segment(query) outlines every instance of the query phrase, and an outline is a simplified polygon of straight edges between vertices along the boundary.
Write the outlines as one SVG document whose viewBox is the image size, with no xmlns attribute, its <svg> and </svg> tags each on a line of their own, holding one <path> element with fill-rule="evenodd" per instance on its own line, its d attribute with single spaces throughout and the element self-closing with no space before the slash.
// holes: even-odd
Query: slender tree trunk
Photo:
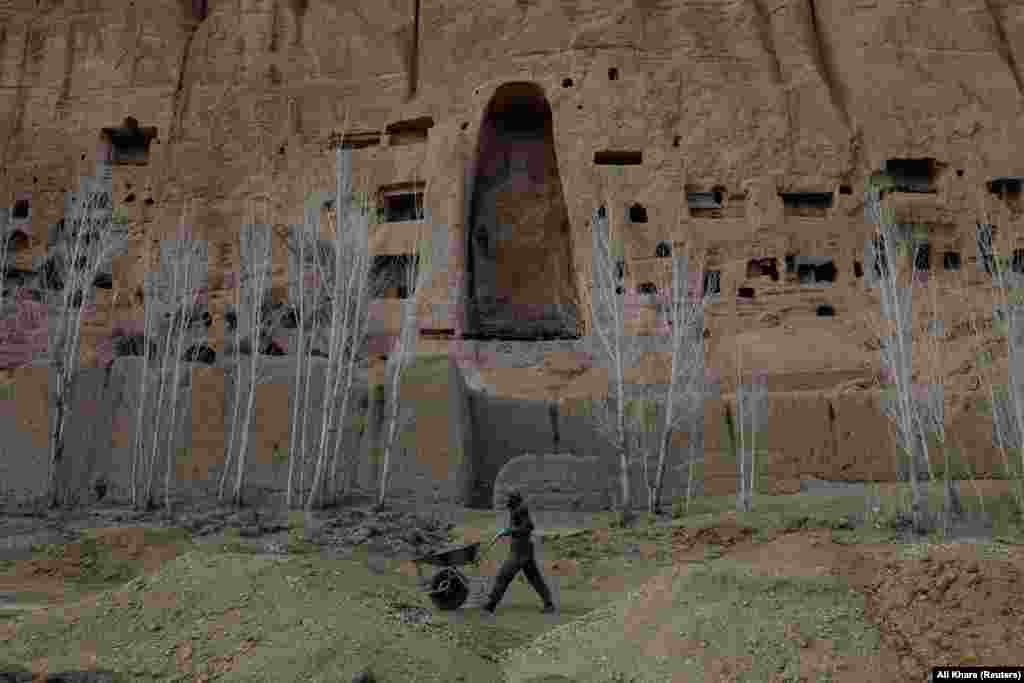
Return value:
<svg viewBox="0 0 1024 683">
<path fill-rule="evenodd" d="M 59 482 L 58 471 L 62 464 L 64 451 L 64 440 L 63 435 L 66 411 L 65 384 L 63 376 L 65 371 L 61 364 L 57 370 L 57 391 L 55 417 L 51 443 L 51 454 L 48 478 L 49 506 L 55 508 L 62 504 Z"/>
<path fill-rule="evenodd" d="M 305 353 L 305 342 L 304 331 L 305 323 L 304 302 L 305 248 L 306 236 L 304 222 L 299 242 L 298 269 L 298 303 L 299 316 L 295 382 L 293 393 L 293 413 L 292 417 L 289 450 L 289 463 L 286 499 L 286 507 L 292 510 L 295 466 L 297 457 L 296 448 L 299 426 L 300 386 L 303 378 L 302 371 Z M 304 431 L 305 413 L 303 413 L 303 422 L 302 431 Z"/>
<path fill-rule="evenodd" d="M 235 457 L 235 446 L 238 432 L 242 398 L 242 383 L 241 370 L 242 364 L 241 337 L 241 296 L 236 289 L 235 326 L 235 347 L 233 377 L 234 390 L 233 413 L 228 443 L 224 458 L 224 464 L 218 486 L 218 500 L 224 501 L 226 486 Z M 242 287 L 242 276 L 240 272 L 238 287 Z"/>
<path fill-rule="evenodd" d="M 617 440 L 617 452 L 619 463 L 619 480 L 621 500 L 621 521 L 624 526 L 630 525 L 634 518 L 632 494 L 629 467 L 629 448 L 626 436 L 625 421 L 625 392 L 623 382 L 623 371 L 621 348 L 615 360 L 615 370 L 617 378 L 616 387 L 618 403 Z"/>
<path fill-rule="evenodd" d="M 377 504 L 382 507 L 385 501 L 390 465 L 391 454 L 397 431 L 398 420 L 400 411 L 400 398 L 399 394 L 401 377 L 406 349 L 400 348 L 391 380 L 391 408 L 389 416 L 389 422 L 381 473 Z"/>
<path fill-rule="evenodd" d="M 152 304 L 150 300 L 151 292 L 147 292 L 143 303 L 144 307 L 143 338 L 143 365 L 140 378 L 138 407 L 132 460 L 131 483 L 131 502 L 133 507 L 138 508 L 140 503 L 138 474 L 144 463 L 144 442 L 143 435 L 146 400 L 149 392 L 149 372 Z"/>
<path fill-rule="evenodd" d="M 250 375 L 248 379 L 248 390 L 245 420 L 241 434 L 241 441 L 238 456 L 238 463 L 237 474 L 233 494 L 233 504 L 237 506 L 243 505 L 242 493 L 248 446 L 254 408 L 257 379 L 257 372 L 259 360 L 259 340 L 262 321 L 262 308 L 260 304 L 253 327 L 255 339 L 250 362 Z M 259 292 L 262 299 L 262 276 L 259 280 L 260 287 Z"/>
<path fill-rule="evenodd" d="M 335 289 L 335 301 L 332 316 L 327 378 L 325 383 L 323 404 L 325 413 L 323 419 L 317 453 L 317 459 L 313 478 L 305 508 L 307 513 L 311 513 L 320 488 L 328 446 L 329 433 L 333 426 L 334 410 L 334 405 L 336 397 L 335 389 L 339 350 L 337 343 L 337 337 L 339 333 L 337 319 L 337 302 L 340 295 L 337 283 Z M 340 276 L 336 273 L 336 283 L 340 280 Z M 336 249 L 340 249 L 340 245 L 336 243 Z"/>
<path fill-rule="evenodd" d="M 308 467 L 307 424 L 307 416 L 309 415 L 310 395 L 310 389 L 312 382 L 312 371 L 314 364 L 312 356 L 307 360 L 303 404 L 303 417 L 301 437 L 300 453 L 301 457 L 299 467 L 299 500 L 301 501 L 304 490 L 305 476 Z M 316 335 L 312 335 L 309 343 L 311 352 L 315 343 Z M 312 329 L 315 333 L 316 328 Z"/>
<path fill-rule="evenodd" d="M 164 412 L 167 366 L 171 350 L 173 325 L 173 317 L 164 336 L 164 349 L 160 359 L 159 376 L 159 385 L 157 403 L 155 410 L 155 418 L 156 422 L 152 437 L 152 443 L 145 500 L 147 509 L 152 509 L 155 504 L 153 491 L 159 445 Z M 176 291 L 177 285 L 176 279 L 177 273 L 175 273 L 171 291 Z"/>
<path fill-rule="evenodd" d="M 177 451 L 175 447 L 177 443 L 178 429 L 177 410 L 180 397 L 180 370 L 182 359 L 184 339 L 189 328 L 190 319 L 192 312 L 192 285 L 191 278 L 193 266 L 192 259 L 192 245 L 182 245 L 184 251 L 187 247 L 187 252 L 183 254 L 181 266 L 186 271 L 178 300 L 182 305 L 181 319 L 176 326 L 177 342 L 175 352 L 172 385 L 172 400 L 170 420 L 170 430 L 164 482 L 165 506 L 168 515 L 171 515 L 171 494 L 172 472 L 173 465 L 176 460 Z M 189 305 L 184 306 L 186 299 Z"/>
</svg>

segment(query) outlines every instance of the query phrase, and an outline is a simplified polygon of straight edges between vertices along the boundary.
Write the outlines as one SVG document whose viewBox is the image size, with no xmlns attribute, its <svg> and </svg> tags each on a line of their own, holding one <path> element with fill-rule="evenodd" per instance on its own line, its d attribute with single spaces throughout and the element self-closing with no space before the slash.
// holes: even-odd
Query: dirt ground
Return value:
<svg viewBox="0 0 1024 683">
<path fill-rule="evenodd" d="M 120 649 L 89 625 L 118 614 L 141 621 L 123 637 L 139 640 L 133 648 L 144 652 L 143 639 L 177 643 L 144 661 L 153 676 L 125 680 L 172 680 L 170 670 L 194 672 L 193 680 L 246 680 L 247 666 L 279 672 L 299 670 L 263 632 L 281 631 L 280 639 L 313 638 L 310 647 L 334 652 L 347 602 L 313 597 L 315 577 L 355 570 L 359 585 L 327 582 L 325 597 L 343 593 L 369 608 L 363 630 L 371 634 L 370 615 L 391 615 L 372 627 L 408 640 L 409 661 L 393 664 L 394 654 L 378 654 L 379 680 L 407 680 L 404 670 L 438 670 L 422 680 L 565 681 L 600 683 L 629 679 L 597 664 L 604 660 L 641 662 L 634 681 L 864 680 L 919 680 L 930 667 L 942 664 L 1021 665 L 1024 637 L 1024 546 L 989 538 L 983 542 L 900 541 L 899 530 L 882 522 L 851 528 L 848 520 L 862 503 L 853 495 L 764 498 L 758 512 L 737 516 L 728 500 L 709 502 L 683 518 L 648 520 L 626 530 L 613 526 L 610 516 L 536 513 L 538 557 L 561 610 L 554 616 L 539 614 L 539 599 L 523 581 L 514 582 L 493 623 L 486 623 L 471 603 L 454 613 L 437 613 L 416 587 L 412 556 L 440 546 L 485 541 L 506 521 L 492 512 L 449 507 L 431 510 L 393 509 L 379 516 L 364 509 L 327 511 L 303 526 L 273 512 L 190 511 L 171 529 L 152 518 L 111 507 L 58 518 L 0 518 L 0 662 L 40 673 L 62 666 L 132 671 Z M 181 597 L 205 570 L 215 577 L 251 575 L 255 586 L 300 569 L 303 577 L 275 582 L 287 591 L 306 584 L 307 616 L 274 627 L 258 596 L 271 588 L 250 589 L 245 600 L 227 602 L 204 632 L 206 645 L 187 637 L 188 626 L 207 613 L 213 594 L 190 603 Z M 506 549 L 500 545 L 466 573 L 484 589 L 493 577 Z M 79 639 L 76 661 L 44 656 L 46 638 Z M 338 674 L 322 680 L 345 680 L 351 658 L 321 654 L 323 670 Z M 460 669 L 444 669 L 436 642 L 466 654 Z M 234 573 L 212 568 L 217 561 L 235 563 Z M 153 583 L 140 592 L 138 576 L 149 576 Z"/>
</svg>

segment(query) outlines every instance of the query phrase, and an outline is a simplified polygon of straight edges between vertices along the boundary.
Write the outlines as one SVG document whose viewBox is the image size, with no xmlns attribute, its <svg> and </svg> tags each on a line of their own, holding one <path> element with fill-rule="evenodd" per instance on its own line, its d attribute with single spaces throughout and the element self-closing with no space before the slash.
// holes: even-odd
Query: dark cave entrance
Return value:
<svg viewBox="0 0 1024 683">
<path fill-rule="evenodd" d="M 541 89 L 533 83 L 509 83 L 498 88 L 487 108 L 481 128 L 467 227 L 467 248 L 466 337 L 474 338 L 534 340 L 579 337 L 580 333 L 569 219 L 555 153 L 551 109 Z"/>
</svg>

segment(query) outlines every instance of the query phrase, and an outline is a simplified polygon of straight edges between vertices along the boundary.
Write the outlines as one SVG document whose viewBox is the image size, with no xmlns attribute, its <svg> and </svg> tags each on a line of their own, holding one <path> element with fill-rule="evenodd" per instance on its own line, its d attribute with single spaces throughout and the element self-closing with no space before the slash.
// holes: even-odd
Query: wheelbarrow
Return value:
<svg viewBox="0 0 1024 683">
<path fill-rule="evenodd" d="M 473 592 L 475 598 L 480 598 L 486 590 L 488 582 L 487 577 L 468 577 L 458 567 L 470 564 L 479 564 L 480 560 L 494 544 L 493 540 L 483 554 L 479 553 L 480 543 L 474 543 L 417 557 L 413 561 L 415 565 L 420 586 L 425 589 L 436 608 L 447 611 L 456 610 L 464 604 Z M 441 568 L 428 579 L 424 580 L 421 570 L 421 564 L 428 564 Z"/>
</svg>

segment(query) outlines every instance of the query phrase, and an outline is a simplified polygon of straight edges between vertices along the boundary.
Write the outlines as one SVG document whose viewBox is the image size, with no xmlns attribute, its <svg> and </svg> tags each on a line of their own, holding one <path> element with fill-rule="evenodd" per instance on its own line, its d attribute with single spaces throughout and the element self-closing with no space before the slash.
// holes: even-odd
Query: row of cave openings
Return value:
<svg viewBox="0 0 1024 683">
<path fill-rule="evenodd" d="M 498 134 L 516 138 L 527 132 L 551 138 L 550 109 L 540 89 L 532 84 L 519 83 L 500 86 L 485 116 L 485 127 L 489 119 L 499 122 Z M 356 150 L 381 146 L 385 138 L 389 146 L 426 142 L 434 121 L 428 116 L 390 124 L 383 130 L 355 132 L 331 136 L 331 145 Z M 121 126 L 103 129 L 107 160 L 113 164 L 144 164 L 148 162 L 150 142 L 156 138 L 156 128 L 142 128 L 130 117 Z M 378 187 L 377 207 L 380 221 L 391 223 L 424 220 L 424 182 L 413 182 Z M 930 158 L 920 159 L 890 159 L 881 171 L 893 181 L 893 192 L 936 193 L 943 165 Z M 690 215 L 696 218 L 729 218 L 742 211 L 746 193 L 731 194 L 721 185 L 706 190 L 691 186 L 685 188 Z M 779 192 L 785 215 L 804 217 L 827 217 L 834 204 L 833 192 Z M 831 260 L 787 254 L 785 270 L 803 285 L 834 282 L 837 270 Z M 393 283 L 412 255 L 377 256 L 374 263 L 374 281 L 381 284 Z M 594 153 L 595 165 L 634 166 L 643 164 L 643 152 L 605 150 Z M 1022 178 L 996 178 L 988 183 L 988 190 L 1010 203 L 1020 204 Z M 748 266 L 748 277 L 779 279 L 779 265 L 772 259 L 755 259 Z M 721 293 L 721 271 L 709 271 L 704 274 L 704 292 L 713 296 Z M 634 202 L 626 211 L 626 222 L 640 224 L 648 223 L 647 208 Z M 382 297 L 406 298 L 407 293 L 401 283 L 379 287 Z M 18 199 L 12 212 L 16 222 L 30 213 L 29 199 Z M 960 269 L 960 256 L 956 251 L 942 254 L 944 268 L 950 270 Z M 672 244 L 660 241 L 654 248 L 654 257 L 667 259 L 672 253 Z M 654 294 L 657 290 L 653 283 L 644 281 L 638 288 L 639 294 Z M 738 293 L 741 299 L 753 299 L 754 287 L 741 287 Z M 1024 269 L 1024 254 L 1014 253 L 1014 269 Z M 930 264 L 930 248 L 919 253 L 919 265 Z M 861 262 L 854 262 L 854 275 L 859 278 L 864 274 Z M 839 186 L 839 194 L 852 194 L 851 187 Z M 618 72 L 609 70 L 609 80 L 618 80 Z M 828 306 L 819 309 L 819 314 L 828 315 Z M 14 230 L 10 238 L 24 241 Z M 678 148 L 680 140 L 676 136 L 672 145 Z M 562 86 L 572 87 L 570 78 Z"/>
<path fill-rule="evenodd" d="M 938 194 L 938 177 L 943 166 L 933 158 L 916 159 L 890 159 L 882 166 L 881 175 L 892 180 L 893 188 L 888 192 L 918 194 Z M 742 203 L 748 196 L 744 193 L 728 193 L 724 186 L 716 185 L 709 191 L 700 191 L 689 185 L 685 189 L 688 208 L 692 217 L 714 219 L 742 216 Z M 786 217 L 826 218 L 834 205 L 834 192 L 778 192 Z M 985 183 L 989 193 L 997 196 L 1018 212 L 1024 207 L 1022 189 L 1024 177 L 998 177 Z M 605 151 L 595 152 L 594 161 L 595 165 L 634 166 L 643 164 L 643 154 L 639 151 Z M 647 223 L 647 209 L 639 204 L 634 204 L 627 209 L 627 221 L 631 223 Z M 841 185 L 838 193 L 842 195 L 853 194 L 850 185 Z"/>
</svg>

